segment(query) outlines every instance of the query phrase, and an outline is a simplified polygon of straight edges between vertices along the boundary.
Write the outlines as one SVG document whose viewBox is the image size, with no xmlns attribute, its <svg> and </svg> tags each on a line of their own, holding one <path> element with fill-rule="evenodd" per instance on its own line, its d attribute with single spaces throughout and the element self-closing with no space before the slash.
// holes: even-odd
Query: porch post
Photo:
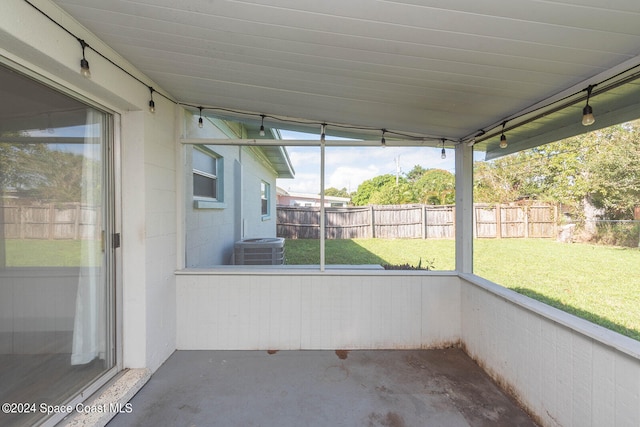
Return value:
<svg viewBox="0 0 640 427">
<path fill-rule="evenodd" d="M 455 227 L 456 271 L 459 273 L 473 273 L 473 149 L 464 143 L 459 143 L 455 149 L 455 178 L 456 194 Z"/>
</svg>

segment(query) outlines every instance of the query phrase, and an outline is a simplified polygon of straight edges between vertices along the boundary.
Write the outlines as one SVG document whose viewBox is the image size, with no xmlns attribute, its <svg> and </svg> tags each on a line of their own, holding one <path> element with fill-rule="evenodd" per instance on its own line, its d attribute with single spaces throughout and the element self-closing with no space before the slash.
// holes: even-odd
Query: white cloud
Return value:
<svg viewBox="0 0 640 427">
<path fill-rule="evenodd" d="M 419 165 L 426 169 L 433 168 L 445 169 L 454 172 L 454 150 L 446 149 L 447 159 L 441 159 L 441 149 L 430 147 L 353 147 L 327 147 L 325 153 L 325 188 L 334 187 L 339 189 L 346 188 L 351 191 L 355 191 L 362 182 L 373 177 L 389 173 L 396 174 L 396 159 L 398 159 L 401 174 L 407 174 L 414 166 Z M 296 173 L 296 178 L 292 180 L 278 180 L 278 186 L 290 191 L 311 193 L 318 194 L 320 187 L 320 147 L 287 147 L 288 152 Z"/>
</svg>

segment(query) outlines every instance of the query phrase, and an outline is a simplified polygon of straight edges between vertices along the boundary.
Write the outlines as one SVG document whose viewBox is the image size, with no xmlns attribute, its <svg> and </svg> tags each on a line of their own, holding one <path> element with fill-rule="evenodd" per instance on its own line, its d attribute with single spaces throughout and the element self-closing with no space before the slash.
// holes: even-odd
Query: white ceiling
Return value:
<svg viewBox="0 0 640 427">
<path fill-rule="evenodd" d="M 418 135 L 459 140 L 494 127 L 539 102 L 575 92 L 640 62 L 640 0 L 627 0 L 235 0 L 53 0 L 162 87 L 168 93 L 185 104 L 237 109 L 263 114 L 389 130 Z M 592 103 L 597 118 L 597 96 Z"/>
</svg>

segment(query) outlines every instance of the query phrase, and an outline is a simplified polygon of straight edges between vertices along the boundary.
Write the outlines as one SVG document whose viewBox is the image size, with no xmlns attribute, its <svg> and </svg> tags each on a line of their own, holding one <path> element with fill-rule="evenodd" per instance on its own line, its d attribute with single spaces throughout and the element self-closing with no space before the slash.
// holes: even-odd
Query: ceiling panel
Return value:
<svg viewBox="0 0 640 427">
<path fill-rule="evenodd" d="M 619 64 L 640 64 L 640 2 L 633 0 L 611 0 L 607 2 L 588 0 L 543 1 L 539 0 L 415 0 L 393 1 L 364 0 L 305 2 L 298 0 L 54 0 L 60 6 L 156 82 L 174 98 L 186 104 L 248 111 L 256 113 L 390 130 L 430 137 L 458 140 L 491 128 L 530 107 L 581 85 L 587 85 Z"/>
</svg>

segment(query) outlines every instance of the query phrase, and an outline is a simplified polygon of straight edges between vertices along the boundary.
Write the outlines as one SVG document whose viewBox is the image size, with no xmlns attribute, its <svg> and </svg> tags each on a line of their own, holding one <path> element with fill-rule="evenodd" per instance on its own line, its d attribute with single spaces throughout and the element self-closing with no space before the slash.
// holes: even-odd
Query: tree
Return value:
<svg viewBox="0 0 640 427">
<path fill-rule="evenodd" d="M 451 173 L 445 170 L 439 169 L 427 169 L 415 183 L 416 202 L 434 205 L 455 204 L 455 176 Z"/>
<path fill-rule="evenodd" d="M 389 185 L 395 186 L 396 178 L 393 174 L 386 174 L 384 175 L 378 176 L 363 182 L 359 185 L 357 191 L 352 196 L 352 203 L 357 206 L 362 206 L 370 204 L 370 199 L 374 192 L 378 191 L 383 187 Z M 403 183 L 404 179 L 402 179 Z"/>
<path fill-rule="evenodd" d="M 77 154 L 50 149 L 49 145 L 44 143 L 0 143 L 0 185 L 4 192 L 9 190 L 20 198 L 36 200 L 44 202 L 56 202 L 60 203 L 81 201 L 83 188 L 92 183 L 83 183 L 83 169 L 94 168 L 95 173 L 99 174 L 100 162 L 86 158 Z"/>
<path fill-rule="evenodd" d="M 419 180 L 426 171 L 428 170 L 419 165 L 415 165 L 406 175 L 406 179 L 410 182 L 415 182 Z"/>
<path fill-rule="evenodd" d="M 338 189 L 334 187 L 330 187 L 330 188 L 325 189 L 325 195 L 327 196 L 340 197 L 350 197 L 350 196 L 345 186 L 341 189 Z"/>
<path fill-rule="evenodd" d="M 474 186 L 475 200 L 479 202 L 506 202 L 528 197 L 571 205 L 585 217 L 593 214 L 598 207 L 608 219 L 631 218 L 633 207 L 640 205 L 640 120 L 603 129 L 544 145 L 485 163 L 476 164 Z"/>
<path fill-rule="evenodd" d="M 640 206 L 640 120 L 628 124 L 615 126 L 606 130 L 598 135 L 597 144 L 593 144 L 592 150 L 593 154 L 587 171 L 591 186 L 591 193 L 595 206 L 602 208 L 609 219 L 632 219 L 634 206 Z"/>
<path fill-rule="evenodd" d="M 396 185 L 394 179 L 393 183 L 388 183 L 373 192 L 369 200 L 368 204 L 391 205 L 415 203 L 415 197 L 410 184 L 403 180 Z"/>
</svg>

